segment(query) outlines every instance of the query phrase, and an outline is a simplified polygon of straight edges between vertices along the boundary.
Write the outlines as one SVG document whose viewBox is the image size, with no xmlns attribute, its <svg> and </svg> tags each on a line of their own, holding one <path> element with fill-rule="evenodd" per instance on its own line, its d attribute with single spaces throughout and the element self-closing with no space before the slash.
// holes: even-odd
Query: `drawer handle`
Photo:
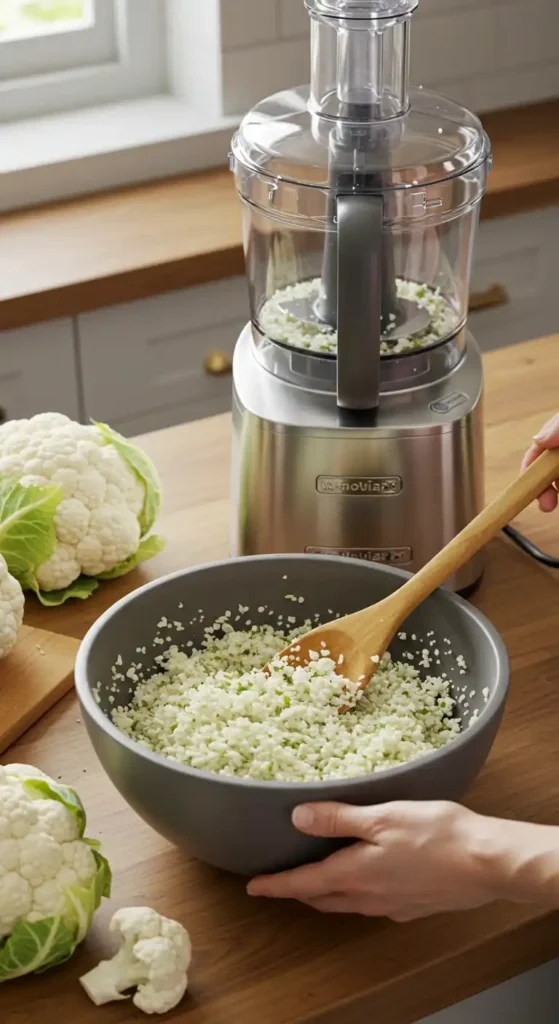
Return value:
<svg viewBox="0 0 559 1024">
<path fill-rule="evenodd" d="M 504 306 L 510 303 L 510 297 L 507 291 L 502 285 L 495 284 L 488 287 L 486 291 L 478 293 L 473 293 L 470 297 L 469 308 L 471 312 Z"/>
<path fill-rule="evenodd" d="M 7 422 L 8 416 L 8 415 L 5 409 L 0 406 L 0 425 Z"/>
<path fill-rule="evenodd" d="M 232 370 L 232 359 L 228 354 L 222 351 L 216 351 L 209 354 L 205 361 L 204 367 L 207 374 L 213 376 L 225 376 L 231 374 Z"/>
</svg>

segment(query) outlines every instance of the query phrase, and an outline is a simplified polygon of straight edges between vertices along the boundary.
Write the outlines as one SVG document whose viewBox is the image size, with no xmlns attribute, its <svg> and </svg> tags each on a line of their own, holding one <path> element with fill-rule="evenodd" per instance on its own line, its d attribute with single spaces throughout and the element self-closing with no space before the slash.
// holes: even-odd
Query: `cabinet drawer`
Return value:
<svg viewBox="0 0 559 1024">
<path fill-rule="evenodd" d="M 18 418 L 27 418 L 42 412 L 61 412 L 74 419 L 80 419 L 77 373 L 72 320 L 61 320 L 11 331 L 0 332 L 0 422 Z"/>
<path fill-rule="evenodd" d="M 248 317 L 248 299 L 244 277 L 228 280 L 83 315 L 79 319 L 79 338 L 85 409 L 88 416 L 108 420 L 129 433 L 166 426 L 222 411 L 229 407 L 231 386 L 230 361 L 237 338 Z"/>
<path fill-rule="evenodd" d="M 482 348 L 486 350 L 531 339 L 558 331 L 559 323 L 556 296 L 556 241 L 559 230 L 559 207 L 552 207 L 535 212 L 481 223 L 474 261 L 472 280 L 472 290 L 478 309 L 470 314 L 470 326 Z M 488 307 L 483 308 L 484 298 Z"/>
</svg>

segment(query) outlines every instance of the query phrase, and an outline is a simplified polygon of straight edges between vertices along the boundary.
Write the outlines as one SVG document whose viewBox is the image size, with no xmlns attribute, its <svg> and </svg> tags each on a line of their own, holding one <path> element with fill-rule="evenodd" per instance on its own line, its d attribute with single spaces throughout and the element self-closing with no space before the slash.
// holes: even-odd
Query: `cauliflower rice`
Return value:
<svg viewBox="0 0 559 1024">
<path fill-rule="evenodd" d="M 208 629 L 201 650 L 186 652 L 173 645 L 156 659 L 160 671 L 145 680 L 141 674 L 130 706 L 113 708 L 111 718 L 121 732 L 151 751 L 187 766 L 212 773 L 268 781 L 296 782 L 357 777 L 392 768 L 447 745 L 462 731 L 446 675 L 422 677 L 412 663 L 395 662 L 386 654 L 366 691 L 360 695 L 357 686 L 336 674 L 334 662 L 322 651 L 309 666 L 293 668 L 277 656 L 292 639 L 311 628 L 310 622 L 289 634 L 270 625 L 236 629 L 225 617 Z M 339 708 L 353 699 L 357 702 L 353 709 L 340 716 Z M 125 678 L 121 671 L 113 669 L 114 682 Z M 269 676 L 261 670 L 267 663 L 272 663 Z"/>
<path fill-rule="evenodd" d="M 337 353 L 337 333 L 326 325 L 305 323 L 284 311 L 281 303 L 302 298 L 314 300 L 318 298 L 321 281 L 317 279 L 301 282 L 278 291 L 264 304 L 259 317 L 260 327 L 270 339 L 293 347 L 318 353 L 333 354 Z M 433 345 L 455 332 L 459 325 L 460 319 L 455 309 L 439 290 L 416 282 L 397 279 L 397 291 L 399 298 L 415 301 L 419 307 L 427 310 L 430 315 L 430 322 L 424 330 L 413 335 L 401 337 L 395 341 L 381 341 L 381 354 L 401 354 L 419 350 Z"/>
</svg>

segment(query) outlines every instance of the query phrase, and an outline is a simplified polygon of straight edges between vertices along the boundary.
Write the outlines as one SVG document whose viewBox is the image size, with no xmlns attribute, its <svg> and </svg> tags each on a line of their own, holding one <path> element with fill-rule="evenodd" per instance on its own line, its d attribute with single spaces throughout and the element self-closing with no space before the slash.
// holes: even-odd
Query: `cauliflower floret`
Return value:
<svg viewBox="0 0 559 1024">
<path fill-rule="evenodd" d="M 120 932 L 124 940 L 123 946 L 112 960 L 102 962 L 93 970 L 80 979 L 85 991 L 96 1005 L 127 998 L 123 993 L 132 988 L 137 988 L 132 1002 L 139 1009 L 148 1014 L 165 1013 L 176 1007 L 185 994 L 188 982 L 187 973 L 191 960 L 192 951 L 190 939 L 184 927 L 176 921 L 163 917 L 149 907 L 122 908 L 113 916 L 110 927 L 112 932 Z"/>
<path fill-rule="evenodd" d="M 143 488 L 134 475 L 131 473 L 124 479 L 121 471 L 122 459 L 115 448 L 108 447 L 102 449 L 103 461 L 103 467 L 102 471 L 107 485 L 105 503 L 114 504 L 121 504 L 124 496 L 124 504 L 135 516 L 139 516 L 143 507 L 144 495 Z"/>
<path fill-rule="evenodd" d="M 56 878 L 43 883 L 32 890 L 32 904 L 30 912 L 26 917 L 30 920 L 40 920 L 47 917 L 56 916 L 63 916 L 69 909 L 68 900 L 63 886 L 76 886 L 76 875 L 62 868 Z"/>
<path fill-rule="evenodd" d="M 8 838 L 9 839 L 0 839 L 0 877 L 16 870 L 19 863 L 19 845 L 17 840 Z"/>
<path fill-rule="evenodd" d="M 77 546 L 77 555 L 85 574 L 94 576 L 106 571 L 106 567 L 115 565 L 123 560 L 122 551 L 134 552 L 139 545 L 141 532 L 138 517 L 124 507 L 115 505 L 104 505 L 91 513 L 88 533 Z"/>
<path fill-rule="evenodd" d="M 31 911 L 33 900 L 33 890 L 31 884 L 15 871 L 6 873 L 0 880 L 0 940 L 10 934 L 16 921 L 27 917 Z"/>
<path fill-rule="evenodd" d="M 36 780 L 50 782 L 49 777 L 39 769 L 34 766 L 26 764 L 13 763 L 6 767 L 0 767 L 0 784 L 4 784 L 12 788 L 15 776 L 20 780 Z M 30 799 L 36 799 L 33 795 Z M 37 800 L 41 798 L 36 797 Z"/>
<path fill-rule="evenodd" d="M 3 784 L 0 790 L 0 839 L 19 839 L 30 833 L 37 820 L 37 814 L 31 801 L 21 800 L 20 795 L 14 788 Z"/>
<path fill-rule="evenodd" d="M 183 955 L 170 938 L 161 937 L 139 940 L 134 947 L 134 955 L 147 970 L 148 982 L 139 985 L 133 1001 L 137 1008 L 148 1014 L 169 1012 L 182 1000 L 187 988 L 187 977 Z"/>
<path fill-rule="evenodd" d="M 81 542 L 88 530 L 91 516 L 90 511 L 77 497 L 62 499 L 58 507 L 55 517 L 56 534 L 59 542 L 66 545 L 74 546 Z M 77 489 L 77 479 L 73 488 Z"/>
<path fill-rule="evenodd" d="M 80 840 L 64 844 L 62 848 L 64 862 L 67 868 L 73 871 L 77 879 L 79 884 L 86 884 L 92 876 L 95 870 L 95 861 L 91 849 Z"/>
<path fill-rule="evenodd" d="M 66 543 L 59 543 L 53 555 L 45 561 L 36 569 L 35 576 L 39 587 L 47 591 L 62 589 L 69 585 L 79 577 L 81 568 L 76 548 Z"/>
<path fill-rule="evenodd" d="M 8 571 L 5 559 L 0 554 L 0 659 L 8 655 L 17 642 L 17 635 L 23 621 L 24 597 L 21 586 Z"/>
<path fill-rule="evenodd" d="M 55 514 L 56 551 L 34 570 L 37 583 L 42 590 L 63 590 L 71 586 L 82 573 L 94 577 L 110 571 L 133 556 L 138 550 L 142 535 L 141 517 L 146 497 L 146 485 L 125 459 L 115 435 L 107 437 L 99 426 L 79 424 L 60 414 L 48 413 L 25 420 L 10 421 L 0 427 L 0 478 L 10 478 L 26 486 L 59 486 L 63 496 Z M 3 598 L 0 573 L 0 650 L 10 642 L 14 626 L 5 627 L 6 639 L 2 630 Z M 10 592 L 3 602 L 14 599 Z M 159 485 L 153 472 L 154 487 Z"/>
<path fill-rule="evenodd" d="M 38 832 L 52 837 L 58 844 L 70 844 L 79 837 L 79 831 L 77 821 L 72 815 L 68 815 L 67 810 L 63 804 L 49 800 L 36 800 L 33 805 L 37 816 L 36 822 L 32 829 L 33 832 Z"/>
<path fill-rule="evenodd" d="M 44 792 L 27 787 L 26 783 L 33 780 L 55 786 L 48 776 L 31 766 L 15 764 L 0 768 L 0 944 L 20 920 L 35 921 L 56 916 L 75 917 L 75 908 L 67 887 L 82 886 L 89 889 L 98 871 L 98 864 L 91 846 L 80 838 L 79 818 L 60 799 L 48 798 Z"/>
<path fill-rule="evenodd" d="M 19 872 L 22 877 L 28 881 L 33 887 L 37 887 L 47 881 L 55 879 L 58 872 L 62 867 L 64 859 L 62 849 L 50 836 L 42 834 L 31 834 L 26 836 L 25 841 L 20 844 Z"/>
</svg>

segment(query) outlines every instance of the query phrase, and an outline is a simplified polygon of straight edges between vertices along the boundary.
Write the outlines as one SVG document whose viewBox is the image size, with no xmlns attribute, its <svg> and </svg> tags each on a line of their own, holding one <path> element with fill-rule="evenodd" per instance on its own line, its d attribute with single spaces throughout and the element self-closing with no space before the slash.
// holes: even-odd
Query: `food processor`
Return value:
<svg viewBox="0 0 559 1024">
<path fill-rule="evenodd" d="M 416 571 L 479 512 L 484 503 L 482 406 L 483 378 L 479 348 L 466 327 L 473 243 L 491 159 L 490 144 L 477 117 L 452 101 L 422 88 L 409 89 L 410 29 L 419 0 L 305 0 L 311 23 L 311 85 L 276 94 L 257 105 L 244 119 L 233 141 L 231 163 L 243 209 L 244 244 L 252 319 L 237 342 L 233 366 L 232 554 L 303 553 L 344 555 Z M 484 565 L 479 557 L 447 583 L 453 590 L 466 591 L 478 581 Z"/>
</svg>

